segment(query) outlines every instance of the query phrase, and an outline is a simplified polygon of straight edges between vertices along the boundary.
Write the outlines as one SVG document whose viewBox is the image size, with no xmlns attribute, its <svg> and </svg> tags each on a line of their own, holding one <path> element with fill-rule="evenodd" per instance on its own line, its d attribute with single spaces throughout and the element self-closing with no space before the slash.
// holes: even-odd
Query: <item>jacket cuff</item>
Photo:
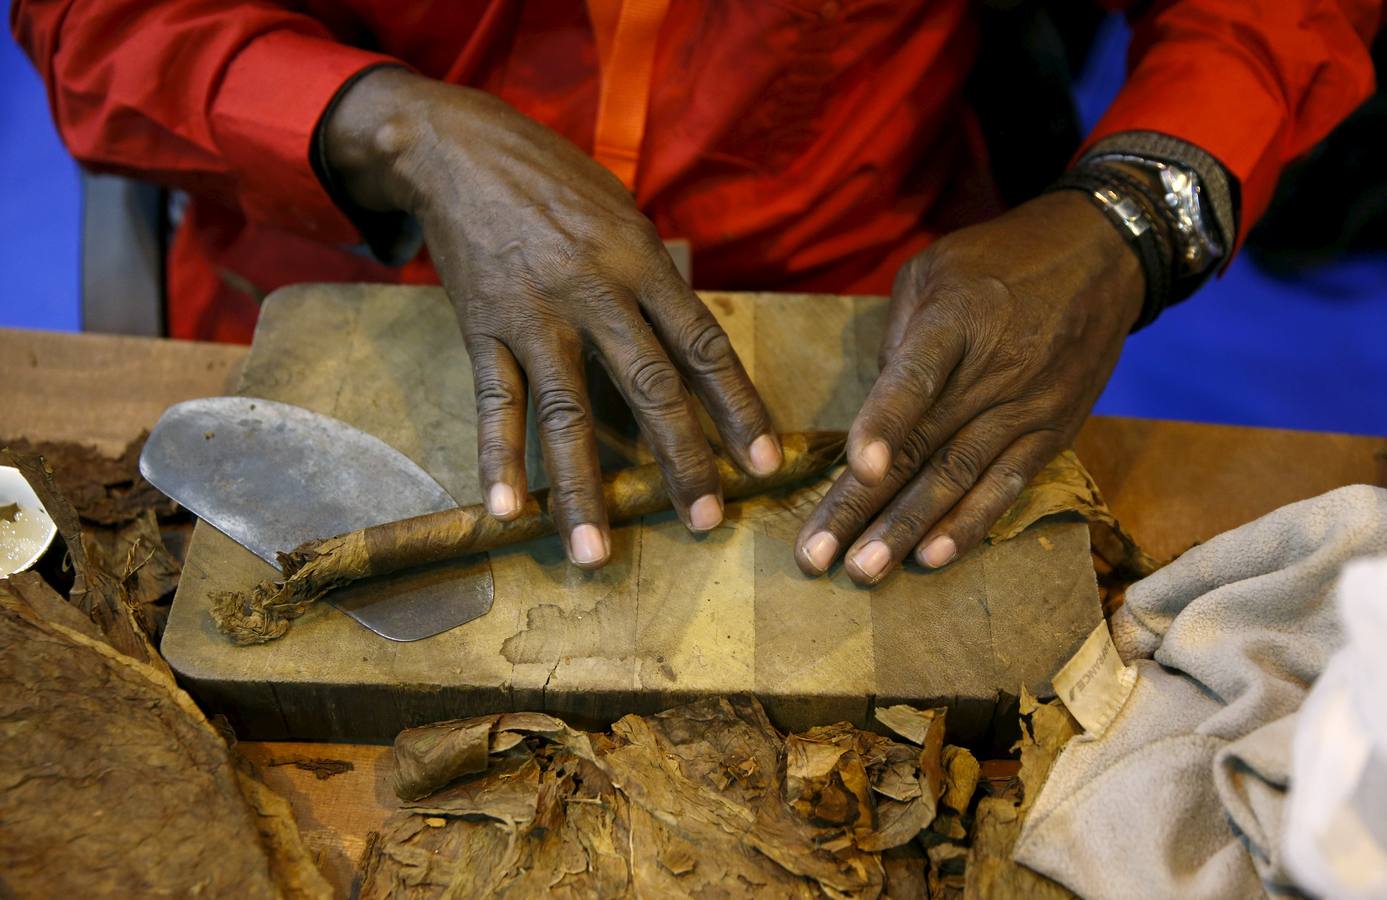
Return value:
<svg viewBox="0 0 1387 900">
<path fill-rule="evenodd" d="M 342 88 L 363 71 L 382 64 L 402 65 L 397 59 L 312 36 L 285 30 L 266 33 L 245 46 L 230 62 L 212 104 L 210 118 L 214 141 L 237 174 L 239 204 L 250 222 L 283 227 L 328 243 L 357 243 L 363 239 L 351 219 L 340 210 L 314 170 L 314 139 L 319 123 Z"/>
</svg>

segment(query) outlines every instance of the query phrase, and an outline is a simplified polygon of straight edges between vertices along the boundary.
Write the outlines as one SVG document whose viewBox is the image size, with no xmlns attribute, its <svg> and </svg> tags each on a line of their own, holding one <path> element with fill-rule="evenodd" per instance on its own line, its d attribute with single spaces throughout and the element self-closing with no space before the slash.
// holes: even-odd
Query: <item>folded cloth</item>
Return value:
<svg viewBox="0 0 1387 900">
<path fill-rule="evenodd" d="M 1352 900 L 1387 897 L 1387 702 L 1387 654 L 1387 556 L 1352 561 L 1345 567 L 1337 592 L 1338 611 L 1346 639 L 1312 689 L 1300 712 L 1293 745 L 1293 770 L 1282 844 L 1289 869 L 1298 885 L 1314 894 Z"/>
<path fill-rule="evenodd" d="M 1312 684 L 1343 640 L 1331 596 L 1336 577 L 1349 558 L 1387 553 L 1387 490 L 1356 485 L 1291 505 L 1197 547 L 1131 589 L 1112 622 L 1114 640 L 1123 658 L 1137 666 L 1138 678 L 1125 704 L 1102 737 L 1072 740 L 1056 762 L 1025 823 L 1013 857 L 1085 897 L 1226 897 L 1288 892 L 1292 886 L 1281 859 L 1282 816 L 1297 712 Z"/>
</svg>

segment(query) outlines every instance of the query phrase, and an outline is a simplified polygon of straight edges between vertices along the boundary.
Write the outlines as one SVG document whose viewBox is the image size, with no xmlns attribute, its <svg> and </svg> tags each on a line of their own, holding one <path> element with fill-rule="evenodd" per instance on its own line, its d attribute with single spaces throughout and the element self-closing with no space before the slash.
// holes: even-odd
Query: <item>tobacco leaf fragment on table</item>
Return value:
<svg viewBox="0 0 1387 900">
<path fill-rule="evenodd" d="M 924 851 L 911 840 L 933 819 L 938 791 L 944 790 L 942 762 L 922 765 L 923 748 L 840 723 L 782 737 L 753 698 L 707 699 L 651 716 L 626 716 L 606 735 L 575 732 L 548 716 L 493 715 L 430 727 L 453 731 L 455 738 L 424 732 L 427 745 L 449 751 L 416 755 L 446 762 L 412 769 L 402 781 L 408 794 L 464 768 L 475 770 L 485 749 L 485 769 L 453 775 L 442 787 L 409 801 L 384 827 L 363 861 L 362 897 L 482 896 L 494 893 L 621 896 L 760 895 L 803 897 L 918 896 L 925 879 Z M 932 718 L 919 736 L 940 755 L 944 722 Z M 421 740 L 420 728 L 402 733 L 407 749 Z M 940 773 L 937 787 L 930 781 L 929 768 Z"/>
<path fill-rule="evenodd" d="M 1145 553 L 1122 527 L 1104 500 L 1097 485 L 1072 450 L 1064 450 L 1035 477 L 1018 498 L 989 531 L 988 540 L 993 543 L 1014 538 L 1035 522 L 1048 516 L 1065 513 L 1076 513 L 1088 521 L 1094 551 L 1128 582 L 1144 578 L 1160 568 L 1161 563 Z"/>
<path fill-rule="evenodd" d="M 72 617 L 55 611 L 56 597 L 45 594 L 31 578 L 0 580 L 0 722 L 0 806 L 5 840 L 0 841 L 0 892 L 22 896 L 242 896 L 308 898 L 329 897 L 330 889 L 309 859 L 285 801 L 251 778 L 220 736 L 164 668 L 132 658 L 95 633 L 64 624 Z"/>
<path fill-rule="evenodd" d="M 22 456 L 43 456 L 54 470 L 58 486 L 84 521 L 105 526 L 122 525 L 149 510 L 160 516 L 169 516 L 176 510 L 176 504 L 146 481 L 139 473 L 138 460 L 149 432 L 141 432 L 117 458 L 108 457 L 94 447 L 68 442 L 33 442 L 23 438 L 0 440 L 0 447 L 7 447 Z"/>
</svg>

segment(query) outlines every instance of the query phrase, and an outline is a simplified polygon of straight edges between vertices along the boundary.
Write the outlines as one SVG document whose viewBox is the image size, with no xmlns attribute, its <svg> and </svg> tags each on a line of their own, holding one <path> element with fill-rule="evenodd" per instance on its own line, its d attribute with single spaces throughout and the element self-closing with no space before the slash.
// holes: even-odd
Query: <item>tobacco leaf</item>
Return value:
<svg viewBox="0 0 1387 900">
<path fill-rule="evenodd" d="M 927 854 L 929 862 L 928 883 L 930 900 L 951 900 L 962 897 L 966 885 L 965 874 L 968 855 L 968 849 L 959 845 L 950 843 L 941 843 L 928 847 Z"/>
<path fill-rule="evenodd" d="M 988 534 L 989 541 L 995 543 L 1013 538 L 1040 519 L 1061 513 L 1076 513 L 1088 521 L 1094 551 L 1129 582 L 1143 578 L 1160 568 L 1161 563 L 1145 553 L 1122 527 L 1105 502 L 1097 485 L 1072 450 L 1065 450 L 1052 460 L 1031 482 L 1007 511 L 993 525 Z"/>
<path fill-rule="evenodd" d="M 172 515 L 177 505 L 142 478 L 138 466 L 139 456 L 149 432 L 143 432 L 126 447 L 119 457 L 112 458 L 89 446 L 66 442 L 32 442 L 26 439 L 0 440 L 0 447 L 7 447 L 20 456 L 43 456 L 55 472 L 58 489 L 66 496 L 82 519 L 92 523 L 107 526 L 123 525 L 149 510 L 160 516 Z"/>
<path fill-rule="evenodd" d="M 1042 704 L 1022 685 L 1020 698 L 1021 736 L 1014 748 L 1020 750 L 1021 764 L 1019 776 L 1023 791 L 1020 812 L 1023 817 L 1029 811 L 1045 782 L 1053 763 L 1070 739 L 1084 730 L 1058 699 Z"/>
<path fill-rule="evenodd" d="M 1019 836 L 1024 816 L 1014 803 L 1003 798 L 990 797 L 980 800 L 966 864 L 966 881 L 963 897 L 967 900 L 989 900 L 1002 897 L 1025 897 L 1040 900 L 1059 900 L 1075 896 L 1061 885 L 1031 870 L 1012 861 L 1013 846 Z"/>
<path fill-rule="evenodd" d="M 0 582 L 0 721 L 7 723 L 0 731 L 0 871 L 6 896 L 242 896 L 307 898 L 328 897 L 331 890 L 310 862 L 285 802 L 247 775 L 221 737 L 164 669 L 130 657 L 105 641 L 63 624 L 64 614 L 47 619 L 54 598 L 40 595 L 31 578 Z"/>
<path fill-rule="evenodd" d="M 394 742 L 395 779 L 394 791 L 403 800 L 410 801 L 423 797 L 457 777 L 484 771 L 487 766 L 492 728 L 498 716 L 492 715 L 469 720 L 444 722 L 402 731 Z"/>
<path fill-rule="evenodd" d="M 5 463 L 18 469 L 34 491 L 40 503 L 53 521 L 66 545 L 75 575 L 67 600 L 95 623 L 107 641 L 119 651 L 169 674 L 167 666 L 152 644 L 153 624 L 132 601 L 123 581 L 96 561 L 89 559 L 78 514 L 57 486 L 52 468 L 42 458 L 21 456 L 6 448 L 0 455 Z"/>
<path fill-rule="evenodd" d="M 148 628 L 151 641 L 158 640 L 168 613 L 168 605 L 179 583 L 182 566 L 164 544 L 157 518 L 152 510 L 145 511 L 118 528 L 84 528 L 82 538 L 87 557 L 91 563 L 116 575 L 137 618 Z"/>
<path fill-rule="evenodd" d="M 63 625 L 76 631 L 93 640 L 105 640 L 97 625 L 63 598 L 36 572 L 26 571 L 12 574 L 5 579 L 0 579 L 0 594 L 9 594 L 30 608 L 43 620 Z"/>
<path fill-rule="evenodd" d="M 522 748 L 507 752 L 483 773 L 474 773 L 478 777 L 463 777 L 424 797 L 402 803 L 402 808 L 433 816 L 454 816 L 483 817 L 513 825 L 526 824 L 534 818 L 538 802 L 542 770 L 530 750 Z"/>
<path fill-rule="evenodd" d="M 570 728 L 559 719 L 540 713 L 504 713 L 442 722 L 401 731 L 394 743 L 395 775 L 395 792 L 402 801 L 418 800 L 457 778 L 486 771 L 490 755 L 505 753 L 531 735 L 556 743 L 585 758 L 591 758 L 592 750 L 587 736 Z"/>
<path fill-rule="evenodd" d="M 942 755 L 942 764 L 945 771 L 945 789 L 941 801 L 943 805 L 959 813 L 966 811 L 979 783 L 981 766 L 971 752 L 964 748 L 951 745 L 944 747 Z"/>
<path fill-rule="evenodd" d="M 909 742 L 921 746 L 925 744 L 929 730 L 936 720 L 943 716 L 943 708 L 922 710 L 903 704 L 889 706 L 875 710 L 875 719 Z"/>
<path fill-rule="evenodd" d="M 912 842 L 902 846 L 889 849 L 882 854 L 882 861 L 885 872 L 885 883 L 882 896 L 888 900 L 918 900 L 928 895 L 927 860 L 925 852 L 919 845 Z"/>
</svg>

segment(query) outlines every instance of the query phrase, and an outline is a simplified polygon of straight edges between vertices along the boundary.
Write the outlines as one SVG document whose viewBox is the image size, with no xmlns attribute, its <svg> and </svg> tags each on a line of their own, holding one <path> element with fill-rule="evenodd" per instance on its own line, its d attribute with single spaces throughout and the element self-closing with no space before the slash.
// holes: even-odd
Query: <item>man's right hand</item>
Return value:
<svg viewBox="0 0 1387 900">
<path fill-rule="evenodd" d="M 532 395 L 551 488 L 551 510 L 573 564 L 591 568 L 608 561 L 610 542 L 583 362 L 584 348 L 594 350 L 627 400 L 664 474 L 675 508 L 690 530 L 709 531 L 723 518 L 718 471 L 685 385 L 696 393 L 717 425 L 728 452 L 749 472 L 768 475 L 781 464 L 781 451 L 764 406 L 720 326 L 675 269 L 652 223 L 642 215 L 620 181 L 567 140 L 483 91 L 441 84 L 397 68 L 370 71 L 345 92 L 321 130 L 327 164 L 354 202 L 369 210 L 405 210 L 419 219 L 434 263 L 457 312 L 475 373 L 480 475 L 490 513 L 502 519 L 517 515 L 527 492 L 524 458 L 527 380 Z"/>
</svg>

